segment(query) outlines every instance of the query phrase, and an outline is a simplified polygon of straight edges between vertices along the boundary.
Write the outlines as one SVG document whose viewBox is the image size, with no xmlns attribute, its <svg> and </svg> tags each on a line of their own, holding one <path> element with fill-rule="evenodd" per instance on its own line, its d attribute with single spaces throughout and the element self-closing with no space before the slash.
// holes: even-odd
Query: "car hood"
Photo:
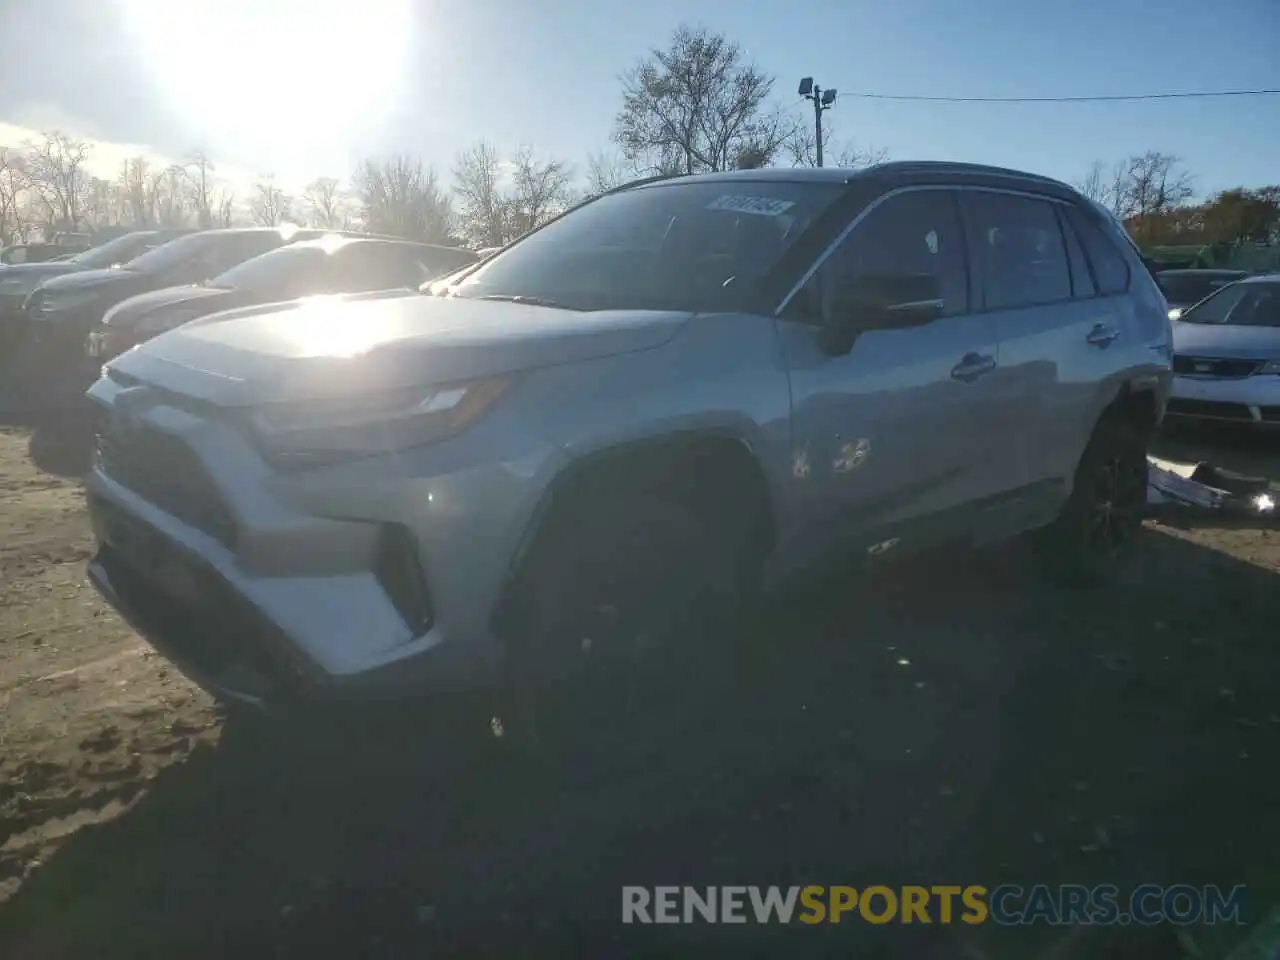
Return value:
<svg viewBox="0 0 1280 960">
<path fill-rule="evenodd" d="M 691 314 L 681 312 L 649 311 L 579 312 L 503 302 L 406 296 L 357 302 L 303 302 L 269 313 L 220 319 L 217 315 L 168 332 L 117 358 L 108 365 L 114 379 L 145 383 L 220 406 L 340 398 L 413 386 L 455 382 L 657 347 L 669 340 Z"/>
<path fill-rule="evenodd" d="M 1253 359 L 1271 359 L 1280 358 L 1280 327 L 1249 326 L 1221 324 L 1207 324 L 1174 322 L 1174 352 L 1189 355 L 1211 357 Z"/>
<path fill-rule="evenodd" d="M 44 282 L 43 289 L 51 293 L 77 292 L 98 289 L 138 287 L 143 288 L 151 282 L 148 275 L 134 271 L 115 268 L 84 270 L 53 277 Z"/>
<path fill-rule="evenodd" d="M 148 322 L 163 318 L 163 314 L 170 313 L 177 316 L 188 311 L 179 309 L 169 310 L 164 308 L 178 308 L 198 304 L 204 308 L 203 313 L 210 313 L 239 305 L 245 301 L 238 291 L 189 285 L 174 287 L 168 287 L 138 294 L 120 302 L 104 320 L 111 327 L 132 327 L 146 318 Z"/>
<path fill-rule="evenodd" d="M 76 272 L 83 269 L 72 263 L 34 263 L 28 264 L 12 265 L 0 272 L 0 282 L 5 282 L 5 286 L 0 289 L 3 293 L 15 280 L 20 280 L 23 288 L 30 290 L 42 281 L 65 274 Z"/>
</svg>

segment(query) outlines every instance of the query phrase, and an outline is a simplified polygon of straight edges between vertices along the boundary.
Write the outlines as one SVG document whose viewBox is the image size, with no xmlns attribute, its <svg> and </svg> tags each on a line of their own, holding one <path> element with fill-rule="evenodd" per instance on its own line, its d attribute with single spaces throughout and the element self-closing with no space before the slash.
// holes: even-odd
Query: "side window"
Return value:
<svg viewBox="0 0 1280 960">
<path fill-rule="evenodd" d="M 987 309 L 1018 308 L 1070 299 L 1072 289 L 1066 249 L 1053 204 L 1048 201 L 1014 195 L 974 190 L 966 192 L 965 199 L 971 239 L 983 284 L 983 302 Z"/>
<path fill-rule="evenodd" d="M 1095 222 L 1075 207 L 1068 207 L 1067 212 L 1069 221 L 1080 238 L 1087 256 L 1092 265 L 1098 288 L 1103 295 L 1113 295 L 1123 293 L 1128 290 L 1130 281 L 1129 267 L 1123 255 Z"/>
<path fill-rule="evenodd" d="M 231 268 L 247 260 L 274 249 L 281 245 L 280 235 L 270 231 L 255 231 L 247 233 L 226 235 L 220 242 L 212 245 L 205 253 L 204 265 L 215 274 Z"/>
<path fill-rule="evenodd" d="M 358 243 L 349 246 L 336 255 L 341 259 L 338 268 L 339 290 L 349 292 L 364 292 L 418 285 L 411 267 L 411 262 L 404 248 L 394 244 L 370 243 Z"/>
<path fill-rule="evenodd" d="M 944 316 L 968 312 L 968 279 L 962 227 L 952 190 L 911 190 L 891 196 L 872 209 L 824 263 L 796 299 L 801 320 L 821 321 L 824 298 L 861 277 L 879 274 L 913 274 L 937 277 L 944 301 Z"/>
<path fill-rule="evenodd" d="M 1065 209 L 1058 207 L 1058 213 L 1060 225 L 1065 241 L 1070 266 L 1073 295 L 1079 299 L 1090 298 L 1098 295 L 1089 264 L 1075 230 L 1068 221 Z"/>
<path fill-rule="evenodd" d="M 476 258 L 464 251 L 446 251 L 423 248 L 412 252 L 412 256 L 421 272 L 421 280 L 434 280 L 474 262 Z"/>
</svg>

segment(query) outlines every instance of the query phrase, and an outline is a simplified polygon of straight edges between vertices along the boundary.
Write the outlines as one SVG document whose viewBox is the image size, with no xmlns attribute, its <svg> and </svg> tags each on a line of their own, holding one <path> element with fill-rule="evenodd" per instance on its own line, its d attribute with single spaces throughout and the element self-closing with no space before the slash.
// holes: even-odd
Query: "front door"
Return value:
<svg viewBox="0 0 1280 960">
<path fill-rule="evenodd" d="M 847 235 L 787 305 L 778 326 L 791 383 L 793 464 L 789 499 L 798 554 L 860 544 L 880 550 L 910 537 L 929 538 L 928 520 L 954 520 L 962 508 L 991 493 L 998 482 L 989 456 L 1000 440 L 994 433 L 999 398 L 988 387 L 999 364 L 998 338 L 989 316 L 971 311 L 966 248 L 955 191 L 944 188 L 906 188 L 884 196 L 858 218 Z M 943 292 L 943 317 L 912 328 L 862 331 L 847 354 L 832 356 L 819 345 L 824 300 L 838 286 L 864 274 L 932 274 Z"/>
</svg>

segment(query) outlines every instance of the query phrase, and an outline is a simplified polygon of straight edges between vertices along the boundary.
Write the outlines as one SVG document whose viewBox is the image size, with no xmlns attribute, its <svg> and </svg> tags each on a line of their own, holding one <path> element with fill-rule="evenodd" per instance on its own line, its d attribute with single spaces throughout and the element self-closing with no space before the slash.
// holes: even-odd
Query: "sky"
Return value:
<svg viewBox="0 0 1280 960">
<path fill-rule="evenodd" d="M 1182 157 L 1200 192 L 1280 181 L 1280 96 L 1100 104 L 942 104 L 862 99 L 856 93 L 965 96 L 1077 96 L 1280 86 L 1280 0 L 1080 0 L 1068 4 L 1005 0 L 752 0 L 743 4 L 700 0 L 294 0 L 0 0 L 0 143 L 20 140 L 25 131 L 55 128 L 99 142 L 96 171 L 105 174 L 134 152 L 175 159 L 200 148 L 235 178 L 268 173 L 293 190 L 317 176 L 344 176 L 361 156 L 411 152 L 448 178 L 456 153 L 482 137 L 508 152 L 524 144 L 585 168 L 588 155 L 610 149 L 609 136 L 621 101 L 621 75 L 683 22 L 725 33 L 776 80 L 776 102 L 799 113 L 807 107 L 794 91 L 801 75 L 840 91 L 836 106 L 824 116 L 837 140 L 885 150 L 892 159 L 951 159 L 999 164 L 1079 182 L 1091 164 L 1156 149 Z"/>
</svg>

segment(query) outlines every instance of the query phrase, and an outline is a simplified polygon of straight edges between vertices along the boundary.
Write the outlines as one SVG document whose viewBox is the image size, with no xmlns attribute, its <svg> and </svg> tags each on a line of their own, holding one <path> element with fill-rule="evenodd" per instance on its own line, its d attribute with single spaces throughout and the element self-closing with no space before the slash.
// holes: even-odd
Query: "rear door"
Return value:
<svg viewBox="0 0 1280 960">
<path fill-rule="evenodd" d="M 1102 295 L 1079 241 L 1066 221 L 1070 206 L 1043 196 L 993 189 L 970 188 L 963 191 L 963 206 L 980 307 L 995 325 L 1000 344 L 1000 369 L 994 378 L 1002 398 L 1002 436 L 997 459 L 1023 493 L 1028 511 L 1052 507 L 1061 493 L 1061 483 L 1071 474 L 1083 445 L 1079 437 L 1080 422 L 1095 397 L 1103 352 L 1119 337 L 1120 327 L 1111 299 Z"/>
</svg>

